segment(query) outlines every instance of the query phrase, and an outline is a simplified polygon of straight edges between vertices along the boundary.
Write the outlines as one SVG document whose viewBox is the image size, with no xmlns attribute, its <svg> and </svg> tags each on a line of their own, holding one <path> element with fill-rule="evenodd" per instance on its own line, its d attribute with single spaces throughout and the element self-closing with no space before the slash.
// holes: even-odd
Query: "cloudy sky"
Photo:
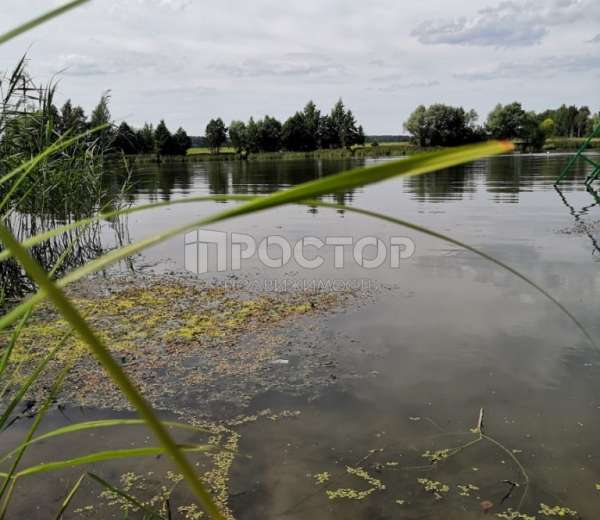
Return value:
<svg viewBox="0 0 600 520">
<path fill-rule="evenodd" d="M 281 0 L 92 0 L 94 1 L 0 47 L 0 69 L 9 69 L 23 53 L 28 52 L 31 71 L 40 82 L 58 74 L 60 99 L 70 97 L 89 111 L 103 91 L 111 89 L 113 117 L 136 124 L 164 118 L 170 127 L 184 126 L 191 134 L 202 134 L 209 118 L 219 116 L 226 121 L 270 114 L 283 119 L 311 99 L 327 110 L 340 95 L 370 134 L 402 132 L 402 124 L 416 105 L 443 102 L 476 109 L 483 118 L 497 102 L 521 101 L 529 109 L 539 110 L 564 103 L 585 104 L 600 110 L 600 0 L 421 0 L 417 2 L 374 0 L 359 3 L 348 0 L 305 0 L 287 3 Z M 62 2 L 50 0 L 2 0 L 0 32 Z"/>
</svg>

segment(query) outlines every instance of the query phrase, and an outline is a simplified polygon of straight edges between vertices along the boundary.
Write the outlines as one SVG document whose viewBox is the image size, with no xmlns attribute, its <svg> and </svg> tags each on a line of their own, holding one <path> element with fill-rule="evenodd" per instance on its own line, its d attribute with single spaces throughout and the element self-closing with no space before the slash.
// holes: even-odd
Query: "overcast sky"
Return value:
<svg viewBox="0 0 600 520">
<path fill-rule="evenodd" d="M 355 113 L 368 134 L 401 133 L 404 120 L 417 105 L 444 102 L 476 109 L 483 119 L 496 102 L 521 101 L 527 109 L 539 110 L 563 104 L 588 104 L 596 112 L 600 107 L 600 0 L 517 0 L 513 1 L 445 0 L 395 1 L 306 0 L 287 2 L 280 0 L 96 0 L 0 47 L 0 69 L 9 69 L 23 53 L 29 52 L 31 70 L 39 82 L 59 73 L 59 99 L 71 98 L 89 111 L 104 91 L 111 89 L 113 117 L 138 125 L 164 118 L 170 127 L 184 126 L 192 135 L 202 134 L 209 118 L 220 116 L 226 121 L 270 114 L 283 119 L 312 99 L 326 111 L 340 96 Z M 47 0 L 2 0 L 0 26 L 2 32 L 62 2 Z"/>
</svg>

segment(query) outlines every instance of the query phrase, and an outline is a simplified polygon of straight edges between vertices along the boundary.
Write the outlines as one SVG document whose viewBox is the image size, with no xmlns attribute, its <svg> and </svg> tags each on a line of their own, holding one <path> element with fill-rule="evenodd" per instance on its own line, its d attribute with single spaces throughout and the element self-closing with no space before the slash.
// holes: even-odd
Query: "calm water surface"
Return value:
<svg viewBox="0 0 600 520">
<path fill-rule="evenodd" d="M 335 270 L 329 255 L 321 268 L 309 272 L 292 263 L 280 269 L 267 269 L 254 260 L 247 263 L 242 278 L 254 280 L 367 280 L 375 290 L 374 302 L 331 319 L 322 341 L 336 349 L 339 383 L 311 403 L 287 396 L 263 396 L 254 406 L 302 409 L 302 420 L 259 423 L 244 427 L 240 456 L 233 467 L 231 504 L 240 519 L 290 518 L 481 518 L 480 501 L 492 500 L 495 512 L 517 507 L 524 487 L 518 488 L 500 505 L 510 486 L 502 481 L 524 481 L 511 455 L 517 455 L 531 481 L 522 511 L 536 514 L 540 503 L 569 506 L 588 519 L 600 518 L 600 442 L 600 354 L 558 308 L 517 277 L 474 254 L 434 238 L 346 211 L 290 206 L 216 225 L 209 229 L 250 234 L 259 240 L 268 235 L 282 235 L 294 242 L 307 236 L 379 237 L 387 244 L 391 236 L 409 237 L 415 244 L 415 254 L 395 269 L 366 270 L 349 261 L 344 270 Z M 482 160 L 470 165 L 418 178 L 397 179 L 323 199 L 330 202 L 377 211 L 433 229 L 475 246 L 524 273 L 570 309 L 600 344 L 600 197 L 584 189 L 585 164 L 557 192 L 552 185 L 569 156 L 555 155 L 515 155 Z M 135 172 L 134 204 L 206 194 L 263 194 L 359 165 L 365 161 L 294 161 L 286 162 L 215 162 L 143 166 Z M 224 203 L 182 205 L 131 215 L 127 223 L 131 239 L 137 239 L 222 208 Z M 421 453 L 459 446 L 472 438 L 463 434 L 476 425 L 481 407 L 485 409 L 485 431 L 509 450 L 504 451 L 491 442 L 482 442 L 429 471 L 416 467 L 427 463 Z M 181 236 L 151 250 L 134 263 L 140 269 L 183 269 L 185 247 Z M 329 500 L 323 491 L 346 487 L 366 490 L 371 485 L 346 473 L 345 466 L 360 463 L 387 487 L 363 500 Z M 422 491 L 416 479 L 427 478 L 450 485 L 441 501 Z M 474 484 L 480 489 L 465 498 L 457 493 L 457 485 Z M 309 475 L 328 471 L 332 479 L 319 487 Z"/>
</svg>

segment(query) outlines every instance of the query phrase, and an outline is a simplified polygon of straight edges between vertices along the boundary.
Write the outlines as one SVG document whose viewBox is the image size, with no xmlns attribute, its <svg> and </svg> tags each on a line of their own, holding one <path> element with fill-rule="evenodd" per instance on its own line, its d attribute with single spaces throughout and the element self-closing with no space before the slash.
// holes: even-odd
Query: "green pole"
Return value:
<svg viewBox="0 0 600 520">
<path fill-rule="evenodd" d="M 560 182 L 566 178 L 572 168 L 578 159 L 582 156 L 584 152 L 588 147 L 591 142 L 596 136 L 600 135 L 600 124 L 598 124 L 589 137 L 585 141 L 578 150 L 576 154 L 571 158 L 555 182 L 556 187 Z M 597 178 L 597 172 L 595 172 L 596 176 Z"/>
</svg>

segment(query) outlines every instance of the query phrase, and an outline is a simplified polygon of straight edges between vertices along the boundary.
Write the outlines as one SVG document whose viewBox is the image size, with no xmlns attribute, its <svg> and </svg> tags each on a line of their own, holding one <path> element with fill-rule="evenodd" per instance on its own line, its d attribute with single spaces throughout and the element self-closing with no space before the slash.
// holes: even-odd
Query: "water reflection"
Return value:
<svg viewBox="0 0 600 520">
<path fill-rule="evenodd" d="M 594 202 L 583 207 L 579 210 L 576 210 L 568 201 L 564 193 L 557 187 L 555 187 L 556 191 L 563 203 L 569 210 L 575 221 L 575 227 L 573 228 L 573 232 L 587 235 L 591 242 L 593 247 L 592 255 L 594 256 L 595 260 L 600 261 L 600 243 L 593 233 L 590 225 L 583 218 L 595 207 L 600 206 L 600 196 L 595 190 L 590 187 L 587 188 L 588 193 L 593 197 Z"/>
<path fill-rule="evenodd" d="M 146 163 L 135 166 L 133 174 L 133 194 L 151 200 L 170 200 L 174 195 L 199 194 L 241 194 L 258 195 L 265 194 L 350 169 L 375 163 L 379 160 L 364 159 L 267 161 L 211 161 Z M 412 195 L 414 200 L 425 202 L 459 201 L 472 196 L 482 186 L 492 195 L 491 200 L 498 203 L 519 203 L 519 193 L 530 192 L 537 186 L 550 187 L 566 163 L 568 156 L 540 154 L 526 155 L 516 154 L 485 159 L 466 165 L 452 168 L 427 175 L 407 178 L 404 183 L 404 191 Z M 560 187 L 564 191 L 581 190 L 581 179 L 586 177 L 591 167 L 582 161 L 575 165 L 573 173 Z M 355 190 L 339 193 L 333 198 L 340 204 L 352 203 L 355 197 Z"/>
</svg>

